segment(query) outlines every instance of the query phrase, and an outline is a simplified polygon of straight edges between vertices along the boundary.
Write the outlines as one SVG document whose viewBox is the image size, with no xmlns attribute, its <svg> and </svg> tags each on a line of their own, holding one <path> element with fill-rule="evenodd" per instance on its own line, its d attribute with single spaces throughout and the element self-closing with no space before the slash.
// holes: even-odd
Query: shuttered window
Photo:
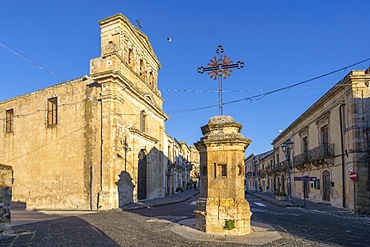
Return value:
<svg viewBox="0 0 370 247">
<path fill-rule="evenodd" d="M 49 127 L 56 126 L 58 123 L 58 102 L 57 97 L 52 98 L 48 99 L 47 106 L 47 124 Z"/>
<path fill-rule="evenodd" d="M 14 127 L 14 110 L 12 109 L 8 109 L 10 110 L 6 110 L 6 133 L 10 133 L 14 131 L 13 129 Z"/>
</svg>

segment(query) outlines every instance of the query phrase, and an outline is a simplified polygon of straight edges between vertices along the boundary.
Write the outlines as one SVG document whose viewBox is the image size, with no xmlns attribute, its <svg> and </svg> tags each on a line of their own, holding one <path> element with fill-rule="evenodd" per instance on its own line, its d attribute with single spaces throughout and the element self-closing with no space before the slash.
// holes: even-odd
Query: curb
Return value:
<svg viewBox="0 0 370 247">
<path fill-rule="evenodd" d="M 280 202 L 272 198 L 268 198 L 259 196 L 257 194 L 251 193 L 247 193 L 252 196 L 253 196 L 262 200 L 270 203 L 276 206 L 285 208 L 288 207 L 303 207 L 303 205 L 292 203 L 288 203 Z"/>
<path fill-rule="evenodd" d="M 158 203 L 147 201 L 146 203 L 144 202 L 138 202 L 134 204 L 140 204 L 135 207 L 125 208 L 125 206 L 124 205 L 121 209 L 124 211 L 130 211 L 147 208 L 174 204 L 186 201 L 200 193 L 199 191 L 196 192 L 191 194 L 185 197 L 176 199 L 176 196 L 173 197 L 175 197 L 172 201 L 160 202 L 156 202 Z M 155 198 L 154 200 L 156 200 Z"/>
</svg>

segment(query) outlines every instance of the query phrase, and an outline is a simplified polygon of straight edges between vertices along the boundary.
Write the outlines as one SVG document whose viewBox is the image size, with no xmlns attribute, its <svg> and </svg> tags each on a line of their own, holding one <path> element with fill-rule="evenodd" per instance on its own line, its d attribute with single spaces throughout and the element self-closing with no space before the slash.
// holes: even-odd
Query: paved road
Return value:
<svg viewBox="0 0 370 247">
<path fill-rule="evenodd" d="M 267 223 L 273 226 L 275 229 L 280 230 L 284 238 L 282 242 L 286 241 L 291 242 L 299 242 L 304 246 L 370 246 L 370 217 L 356 215 L 349 211 L 328 206 L 312 203 L 307 204 L 307 209 L 298 207 L 278 207 L 251 195 L 246 196 L 251 205 L 254 220 Z"/>
<path fill-rule="evenodd" d="M 251 246 L 231 243 L 204 241 L 185 238 L 173 231 L 174 227 L 178 226 L 177 222 L 194 219 L 195 196 L 188 200 L 180 203 L 140 209 L 129 211 L 115 210 L 81 214 L 77 216 L 67 216 L 13 227 L 15 236 L 0 239 L 0 246 L 146 246 Z M 284 208 L 278 207 L 251 195 L 247 195 L 253 213 L 252 220 L 270 224 L 281 234 L 282 238 L 263 246 L 370 246 L 370 222 L 369 217 L 360 217 L 347 211 L 334 209 L 320 206 L 307 210 L 300 208 Z"/>
</svg>

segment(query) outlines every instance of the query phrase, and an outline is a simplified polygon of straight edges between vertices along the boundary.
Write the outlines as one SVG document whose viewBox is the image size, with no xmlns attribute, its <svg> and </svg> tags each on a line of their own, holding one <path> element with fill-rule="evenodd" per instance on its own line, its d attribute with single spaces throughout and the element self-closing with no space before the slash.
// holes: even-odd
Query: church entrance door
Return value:
<svg viewBox="0 0 370 247">
<path fill-rule="evenodd" d="M 147 195 L 147 158 L 144 150 L 140 150 L 138 157 L 139 158 L 138 165 L 138 193 L 138 200 L 146 199 Z"/>
</svg>

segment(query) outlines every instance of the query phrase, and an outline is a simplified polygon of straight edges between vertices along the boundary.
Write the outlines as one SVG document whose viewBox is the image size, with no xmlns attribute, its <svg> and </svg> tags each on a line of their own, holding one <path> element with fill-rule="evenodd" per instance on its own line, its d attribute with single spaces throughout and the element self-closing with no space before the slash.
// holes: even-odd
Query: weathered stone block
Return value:
<svg viewBox="0 0 370 247">
<path fill-rule="evenodd" d="M 12 169 L 10 166 L 0 165 L 0 181 L 2 185 L 1 187 L 0 185 L 0 236 L 8 234 L 11 230 L 11 211 L 12 193 L 12 189 L 11 184 L 7 186 L 12 179 L 12 173 L 13 175 Z"/>
</svg>

